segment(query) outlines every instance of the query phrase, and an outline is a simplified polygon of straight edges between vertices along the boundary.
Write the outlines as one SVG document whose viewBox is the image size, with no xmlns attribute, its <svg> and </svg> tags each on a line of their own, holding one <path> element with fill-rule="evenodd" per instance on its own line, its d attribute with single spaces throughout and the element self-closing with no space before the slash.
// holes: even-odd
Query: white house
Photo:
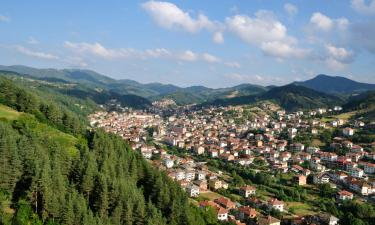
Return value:
<svg viewBox="0 0 375 225">
<path fill-rule="evenodd" d="M 348 136 L 353 136 L 354 134 L 354 130 L 352 128 L 346 127 L 348 128 L 344 128 L 343 131 L 343 135 Z"/>
</svg>

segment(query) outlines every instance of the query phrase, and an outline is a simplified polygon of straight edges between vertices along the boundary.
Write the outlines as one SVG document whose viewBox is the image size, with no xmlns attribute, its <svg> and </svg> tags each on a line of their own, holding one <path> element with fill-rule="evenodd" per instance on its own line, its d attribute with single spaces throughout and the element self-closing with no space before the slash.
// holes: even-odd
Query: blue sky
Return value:
<svg viewBox="0 0 375 225">
<path fill-rule="evenodd" d="M 298 0 L 285 1 L 273 0 L 233 0 L 217 1 L 213 0 L 167 1 L 131 1 L 109 0 L 75 1 L 71 0 L 57 1 L 33 1 L 3 0 L 0 4 L 0 65 L 25 65 L 42 68 L 75 68 L 90 69 L 118 79 L 133 79 L 144 83 L 151 82 L 173 83 L 181 86 L 202 85 L 213 87 L 224 87 L 244 83 L 267 85 L 272 84 L 281 85 L 297 80 L 309 79 L 320 73 L 345 76 L 360 81 L 375 83 L 375 0 L 316 0 L 312 1 Z"/>
</svg>

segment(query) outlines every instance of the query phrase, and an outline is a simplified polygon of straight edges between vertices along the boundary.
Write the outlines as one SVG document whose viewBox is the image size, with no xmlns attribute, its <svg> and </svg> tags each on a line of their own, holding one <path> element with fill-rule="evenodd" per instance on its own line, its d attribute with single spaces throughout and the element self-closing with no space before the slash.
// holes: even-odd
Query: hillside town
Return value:
<svg viewBox="0 0 375 225">
<path fill-rule="evenodd" d="M 153 102 L 153 109 L 146 111 L 126 109 L 111 112 L 101 111 L 89 116 L 91 126 L 115 133 L 129 141 L 133 147 L 156 167 L 165 172 L 172 179 L 179 183 L 198 207 L 213 209 L 219 221 L 230 221 L 236 224 L 259 224 L 263 225 L 294 224 L 339 224 L 339 220 L 320 205 L 319 198 L 328 192 L 336 198 L 334 204 L 340 204 L 347 199 L 375 203 L 375 143 L 366 143 L 361 136 L 372 124 L 367 124 L 359 120 L 350 120 L 339 106 L 330 109 L 322 108 L 307 111 L 287 112 L 271 102 L 260 102 L 255 105 L 199 108 L 189 107 L 177 108 L 172 100 Z"/>
</svg>

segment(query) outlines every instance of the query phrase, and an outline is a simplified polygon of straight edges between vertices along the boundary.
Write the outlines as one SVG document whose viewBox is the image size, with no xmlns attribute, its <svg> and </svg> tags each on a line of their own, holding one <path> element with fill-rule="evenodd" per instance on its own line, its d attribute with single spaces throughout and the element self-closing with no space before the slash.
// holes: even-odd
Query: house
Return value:
<svg viewBox="0 0 375 225">
<path fill-rule="evenodd" d="M 306 176 L 302 175 L 297 175 L 293 177 L 294 184 L 295 182 L 296 184 L 301 186 L 302 185 L 306 185 Z"/>
<path fill-rule="evenodd" d="M 339 191 L 337 194 L 337 199 L 340 200 L 352 200 L 354 195 L 352 195 L 354 194 L 350 192 L 345 190 L 341 190 L 343 191 Z"/>
<path fill-rule="evenodd" d="M 344 128 L 343 131 L 343 135 L 348 136 L 353 136 L 354 134 L 354 130 L 352 128 L 346 127 L 348 128 Z"/>
<path fill-rule="evenodd" d="M 253 219 L 254 218 L 257 216 L 257 211 L 255 209 L 248 206 L 243 206 L 239 208 L 239 219 L 242 220 L 247 220 L 249 218 Z"/>
<path fill-rule="evenodd" d="M 186 187 L 186 191 L 190 197 L 198 197 L 200 193 L 200 189 L 197 185 L 191 184 Z"/>
<path fill-rule="evenodd" d="M 364 172 L 368 174 L 374 174 L 375 172 L 375 164 L 373 163 L 365 163 L 364 166 Z"/>
<path fill-rule="evenodd" d="M 174 165 L 174 161 L 168 158 L 164 159 L 164 165 L 168 168 L 172 168 Z"/>
<path fill-rule="evenodd" d="M 212 201 L 204 200 L 206 201 L 203 201 L 199 202 L 199 206 L 202 208 L 208 207 L 212 207 L 216 212 L 217 215 L 217 219 L 220 221 L 224 221 L 228 220 L 228 210 L 227 210 L 216 203 Z"/>
<path fill-rule="evenodd" d="M 241 187 L 239 190 L 239 194 L 244 197 L 247 198 L 251 195 L 255 195 L 256 193 L 256 188 L 253 186 L 246 185 L 246 186 Z"/>
<path fill-rule="evenodd" d="M 299 152 L 304 150 L 305 146 L 303 144 L 299 143 L 293 143 L 295 144 L 291 144 L 290 147 L 293 152 Z"/>
<path fill-rule="evenodd" d="M 271 208 L 278 210 L 281 212 L 285 211 L 284 210 L 284 202 L 282 201 L 280 201 L 275 198 L 270 198 L 272 199 L 268 200 L 268 207 Z"/>
<path fill-rule="evenodd" d="M 207 191 L 208 187 L 207 181 L 205 180 L 196 180 L 192 182 L 194 183 L 192 184 L 194 184 L 199 187 L 201 193 L 202 192 Z"/>
<path fill-rule="evenodd" d="M 217 219 L 220 221 L 224 221 L 228 220 L 228 210 L 225 209 L 221 207 L 220 206 L 217 210 L 216 208 L 217 215 Z"/>
<path fill-rule="evenodd" d="M 209 181 L 209 187 L 214 190 L 216 190 L 222 188 L 222 181 L 218 179 L 213 179 Z"/>
<path fill-rule="evenodd" d="M 198 155 L 204 154 L 205 150 L 206 149 L 202 146 L 195 146 L 194 148 L 194 152 Z"/>
<path fill-rule="evenodd" d="M 229 210 L 232 209 L 236 208 L 236 206 L 234 202 L 233 203 L 230 199 L 223 197 L 221 197 L 214 200 L 214 202 L 218 204 L 222 207 L 224 207 L 224 208 Z"/>
<path fill-rule="evenodd" d="M 267 216 L 259 216 L 258 219 L 257 224 L 260 225 L 280 225 L 280 220 L 269 215 Z"/>
<path fill-rule="evenodd" d="M 332 215 L 326 214 L 321 214 L 320 216 L 319 214 L 320 221 L 324 223 L 324 224 L 333 225 L 337 225 L 339 220 L 339 219 Z"/>
<path fill-rule="evenodd" d="M 353 168 L 349 170 L 350 175 L 357 178 L 361 178 L 363 176 L 364 172 L 362 169 L 358 168 Z"/>
<path fill-rule="evenodd" d="M 197 172 L 196 173 L 196 179 L 199 180 L 205 180 L 206 179 L 206 175 L 207 175 L 205 171 L 199 171 Z"/>
<path fill-rule="evenodd" d="M 314 184 L 318 184 L 329 183 L 330 179 L 330 177 L 326 174 L 315 174 L 313 178 L 313 182 Z"/>
</svg>

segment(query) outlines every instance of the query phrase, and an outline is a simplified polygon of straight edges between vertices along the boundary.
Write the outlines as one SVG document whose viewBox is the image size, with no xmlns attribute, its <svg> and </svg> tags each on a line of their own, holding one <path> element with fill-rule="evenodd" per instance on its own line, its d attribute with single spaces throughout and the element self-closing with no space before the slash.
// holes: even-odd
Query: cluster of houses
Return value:
<svg viewBox="0 0 375 225">
<path fill-rule="evenodd" d="M 203 192 L 210 190 L 227 189 L 229 181 L 222 178 L 221 174 L 209 171 L 204 162 L 197 162 L 189 158 L 182 158 L 169 154 L 163 149 L 159 149 L 147 142 L 151 137 L 154 143 L 162 143 L 208 160 L 215 159 L 245 167 L 253 164 L 255 159 L 263 161 L 270 172 L 294 173 L 293 182 L 298 185 L 306 185 L 309 176 L 314 184 L 328 183 L 338 188 L 337 200 L 353 199 L 354 195 L 363 196 L 375 195 L 375 151 L 375 142 L 371 146 L 360 143 L 353 143 L 351 138 L 356 132 L 366 126 L 362 121 L 346 121 L 342 119 L 335 119 L 328 121 L 320 119 L 324 115 L 341 111 L 342 107 L 336 107 L 332 109 L 319 109 L 306 112 L 300 111 L 293 113 L 288 113 L 267 103 L 258 106 L 255 111 L 244 106 L 214 107 L 200 109 L 180 110 L 166 116 L 159 114 L 134 110 L 122 113 L 112 112 L 99 112 L 90 116 L 91 125 L 116 133 L 132 143 L 133 148 L 139 150 L 145 158 L 151 160 L 155 166 L 167 172 L 168 176 L 177 181 L 188 193 L 192 197 L 197 197 Z M 235 204 L 228 207 L 220 200 L 200 202 L 201 207 L 213 207 L 217 212 L 218 220 L 228 220 L 233 219 L 242 221 L 244 215 L 255 215 L 252 209 L 241 208 Z M 328 151 L 321 150 L 318 145 L 306 145 L 299 141 L 299 135 L 303 135 L 317 138 L 326 129 L 339 129 L 341 134 L 333 138 Z M 244 187 L 239 190 L 240 194 L 247 198 L 255 192 L 251 187 Z M 277 219 L 259 215 L 258 221 L 269 221 L 263 224 L 278 224 Z M 283 212 L 285 206 L 276 199 L 267 204 Z M 174 105 L 171 101 L 155 103 L 154 107 Z M 243 211 L 242 218 L 240 213 L 233 218 L 227 213 L 235 209 L 239 212 Z M 341 149 L 345 154 L 337 154 Z M 252 116 L 241 117 L 246 114 Z"/>
</svg>

